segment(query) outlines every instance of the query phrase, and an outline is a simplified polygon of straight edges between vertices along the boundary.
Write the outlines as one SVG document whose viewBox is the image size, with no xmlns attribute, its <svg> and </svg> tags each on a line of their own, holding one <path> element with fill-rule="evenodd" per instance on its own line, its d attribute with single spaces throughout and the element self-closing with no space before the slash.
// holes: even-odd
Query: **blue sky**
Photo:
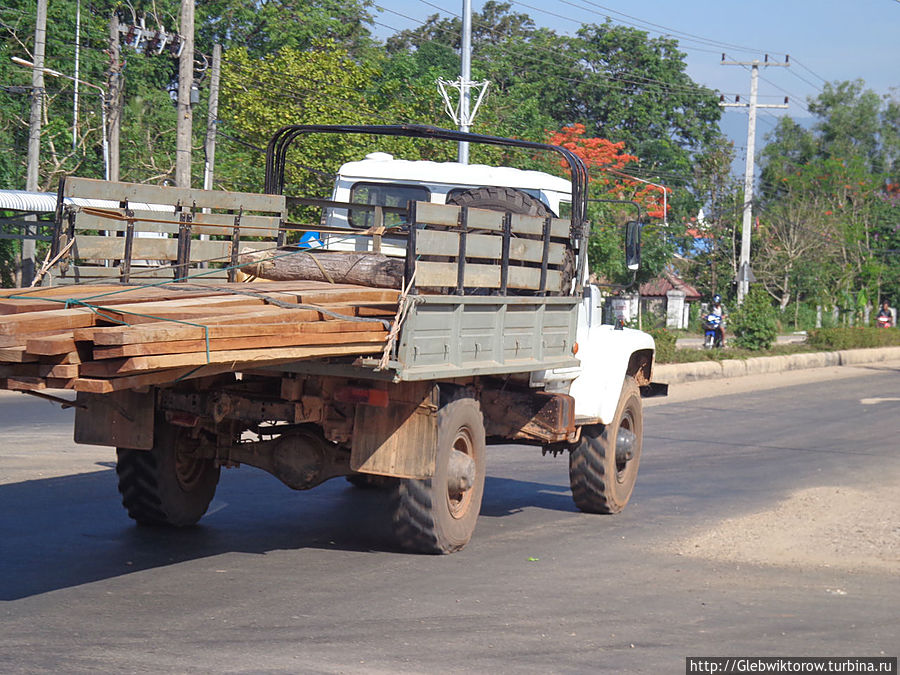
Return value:
<svg viewBox="0 0 900 675">
<path fill-rule="evenodd" d="M 805 107 L 807 97 L 818 95 L 824 82 L 863 79 L 867 87 L 885 95 L 897 86 L 896 95 L 900 99 L 900 0 L 757 0 L 753 1 L 645 0 L 636 3 L 617 0 L 529 0 L 512 3 L 512 11 L 529 14 L 537 25 L 549 27 L 561 33 L 574 33 L 582 23 L 602 23 L 608 15 L 614 22 L 636 27 L 654 36 L 665 35 L 676 38 L 686 55 L 687 72 L 696 82 L 727 94 L 730 101 L 739 93 L 743 101 L 749 99 L 750 69 L 719 65 L 724 51 L 729 60 L 747 61 L 763 58 L 767 52 L 772 61 L 782 61 L 788 53 L 792 66 L 761 68 L 759 103 L 781 103 L 786 95 L 790 100 L 789 110 L 759 111 L 757 147 L 776 122 L 776 116 L 786 113 L 797 119 L 809 117 Z M 383 38 L 397 30 L 414 27 L 433 14 L 461 14 L 462 0 L 375 0 L 382 11 L 376 14 L 376 34 Z M 746 112 L 728 112 L 723 121 L 723 130 L 736 140 L 739 152 L 746 143 Z M 473 10 L 480 10 L 483 0 L 472 0 Z"/>
</svg>

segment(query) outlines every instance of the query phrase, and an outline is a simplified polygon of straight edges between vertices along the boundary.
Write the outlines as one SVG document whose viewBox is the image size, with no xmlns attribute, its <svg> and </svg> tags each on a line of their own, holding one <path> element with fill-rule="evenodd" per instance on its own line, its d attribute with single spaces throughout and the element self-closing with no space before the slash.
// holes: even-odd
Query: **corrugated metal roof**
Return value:
<svg viewBox="0 0 900 675">
<path fill-rule="evenodd" d="M 45 213 L 53 213 L 56 209 L 57 194 L 53 193 L 24 191 L 20 190 L 0 190 L 0 210 L 6 210 Z M 65 198 L 65 204 L 80 206 L 88 206 L 100 208 L 115 208 L 119 206 L 118 202 L 107 200 L 72 198 Z M 130 207 L 137 210 L 142 210 L 174 212 L 174 207 L 170 205 L 135 203 L 129 203 Z"/>
</svg>

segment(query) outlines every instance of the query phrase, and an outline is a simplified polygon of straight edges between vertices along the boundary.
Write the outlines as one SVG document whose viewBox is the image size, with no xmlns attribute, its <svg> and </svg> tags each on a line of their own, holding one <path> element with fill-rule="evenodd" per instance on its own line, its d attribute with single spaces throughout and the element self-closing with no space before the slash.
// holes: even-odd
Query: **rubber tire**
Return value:
<svg viewBox="0 0 900 675">
<path fill-rule="evenodd" d="M 485 477 L 485 435 L 483 417 L 479 403 L 472 396 L 463 394 L 449 401 L 438 412 L 438 435 L 435 472 L 433 477 L 425 480 L 402 479 L 394 492 L 393 515 L 394 533 L 401 547 L 412 552 L 436 554 L 446 554 L 461 550 L 469 541 L 474 531 L 481 506 Z M 447 474 L 450 455 L 454 447 L 468 453 L 475 462 L 475 481 L 471 488 L 465 492 L 454 514 L 447 485 Z"/>
<path fill-rule="evenodd" d="M 572 449 L 569 459 L 570 483 L 575 504 L 581 511 L 589 513 L 614 514 L 622 511 L 631 497 L 639 468 L 642 442 L 642 407 L 640 391 L 634 379 L 630 376 L 625 378 L 614 419 L 607 425 L 594 425 L 583 427 L 580 443 Z M 636 435 L 633 457 L 622 465 L 617 465 L 615 453 L 615 440 L 622 425 Z"/>
<path fill-rule="evenodd" d="M 188 430 L 168 423 L 157 421 L 154 434 L 154 447 L 149 451 L 124 448 L 117 448 L 117 459 L 118 489 L 122 496 L 122 503 L 131 518 L 142 525 L 185 527 L 197 523 L 206 512 L 215 492 L 221 470 L 212 459 L 181 459 L 182 476 L 179 476 L 177 459 L 179 445 L 190 441 Z"/>
<path fill-rule="evenodd" d="M 545 217 L 552 214 L 546 205 L 538 199 L 520 190 L 507 187 L 481 187 L 454 194 L 448 198 L 446 203 L 461 206 L 509 212 L 521 215 L 528 215 Z"/>
</svg>

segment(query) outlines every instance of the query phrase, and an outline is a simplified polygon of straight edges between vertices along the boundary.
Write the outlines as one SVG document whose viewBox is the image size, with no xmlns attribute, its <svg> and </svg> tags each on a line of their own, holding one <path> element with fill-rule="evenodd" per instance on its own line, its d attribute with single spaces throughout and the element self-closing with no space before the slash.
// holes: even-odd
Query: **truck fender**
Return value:
<svg viewBox="0 0 900 675">
<path fill-rule="evenodd" d="M 614 417 L 625 377 L 629 375 L 635 376 L 638 385 L 649 384 L 655 346 L 653 338 L 645 332 L 626 328 L 616 329 L 610 325 L 601 325 L 586 327 L 581 325 L 577 337 L 578 350 L 577 357 L 581 362 L 581 374 L 571 383 L 570 394 L 575 398 L 575 418 L 587 418 L 605 424 L 609 423 Z"/>
</svg>

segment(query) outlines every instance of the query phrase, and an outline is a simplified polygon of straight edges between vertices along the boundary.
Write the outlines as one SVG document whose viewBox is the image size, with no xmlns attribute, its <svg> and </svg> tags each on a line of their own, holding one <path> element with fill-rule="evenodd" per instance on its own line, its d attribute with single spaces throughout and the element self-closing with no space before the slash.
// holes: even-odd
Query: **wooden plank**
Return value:
<svg viewBox="0 0 900 675">
<path fill-rule="evenodd" d="M 209 348 L 214 351 L 254 349 L 262 348 L 317 345 L 335 345 L 345 343 L 384 342 L 387 331 L 327 332 L 329 333 L 291 332 L 285 327 L 279 334 L 235 337 L 231 338 L 209 338 Z M 208 342 L 204 339 L 141 343 L 107 347 L 95 347 L 93 351 L 93 359 L 108 359 L 125 357 L 205 352 Z"/>
<path fill-rule="evenodd" d="M 96 230 L 112 232 L 124 232 L 127 226 L 125 209 L 103 208 L 115 217 L 106 217 L 94 212 L 88 213 L 82 211 L 76 212 L 75 223 L 76 234 L 86 230 Z M 180 224 L 176 213 L 142 210 L 134 210 L 135 232 L 150 232 L 177 235 Z M 235 214 L 195 213 L 192 225 L 192 234 L 199 235 L 232 236 Z M 277 237 L 281 222 L 281 217 L 243 214 L 240 220 L 240 234 L 242 238 L 252 237 L 273 238 Z"/>
<path fill-rule="evenodd" d="M 457 263 L 452 263 L 420 261 L 416 265 L 416 284 L 420 287 L 455 287 L 457 283 Z M 466 264 L 464 286 L 474 288 L 500 288 L 500 267 L 496 265 Z M 513 289 L 538 290 L 540 285 L 540 269 L 511 266 L 509 270 L 508 287 Z M 547 289 L 552 291 L 561 288 L 561 273 L 556 270 L 547 270 Z"/>
<path fill-rule="evenodd" d="M 188 208 L 193 205 L 198 209 L 206 207 L 215 209 L 254 212 L 284 213 L 286 209 L 286 201 L 284 195 L 277 195 L 182 188 L 107 181 L 77 177 L 70 177 L 65 180 L 64 196 L 108 200 L 118 202 L 124 201 L 151 204 L 181 204 Z"/>
<path fill-rule="evenodd" d="M 459 250 L 459 232 L 425 230 L 418 233 L 416 239 L 416 255 L 435 255 L 457 257 Z M 502 238 L 495 235 L 475 235 L 471 234 L 466 236 L 466 258 L 499 259 L 502 255 Z M 543 258 L 543 241 L 534 239 L 512 238 L 510 242 L 510 260 L 540 263 Z M 550 265 L 562 265 L 567 248 L 564 244 L 550 242 L 548 261 Z"/>
<path fill-rule="evenodd" d="M 94 235 L 77 234 L 72 254 L 75 259 L 92 260 L 118 260 L 124 258 L 126 238 Z M 147 238 L 135 237 L 133 241 L 132 260 L 151 260 L 172 261 L 177 259 L 178 238 Z M 205 241 L 194 239 L 191 243 L 191 261 L 201 261 L 219 259 L 226 260 L 230 257 L 231 243 L 226 241 Z M 245 243 L 242 247 L 242 252 L 249 250 L 251 246 Z"/>
<path fill-rule="evenodd" d="M 260 349 L 213 351 L 207 356 L 206 352 L 167 355 L 132 357 L 121 359 L 113 359 L 88 363 L 81 365 L 81 372 L 84 377 L 108 377 L 120 375 L 128 375 L 143 371 L 218 364 L 251 364 L 255 366 L 267 365 L 271 362 L 285 362 L 313 358 L 323 358 L 342 355 L 360 355 L 380 352 L 383 347 L 382 341 L 368 343 L 355 343 L 335 345 L 324 345 Z"/>
<path fill-rule="evenodd" d="M 210 339 L 223 339 L 320 334 L 359 332 L 381 332 L 385 330 L 382 322 L 348 322 L 336 320 L 319 321 L 315 312 L 303 312 L 309 319 L 290 321 L 290 315 L 284 317 L 284 322 L 260 323 L 243 321 L 235 324 L 214 324 L 206 328 L 181 324 L 145 324 L 125 331 L 110 329 L 110 333 L 103 333 L 104 329 L 95 329 L 94 336 L 95 350 L 134 344 L 200 340 L 204 342 L 208 332 Z"/>
<path fill-rule="evenodd" d="M 33 377 L 12 377 L 0 380 L 0 388 L 15 391 L 32 391 L 41 390 L 47 388 L 47 383 L 43 378 Z"/>
<path fill-rule="evenodd" d="M 424 202 L 416 202 L 416 217 L 419 224 L 433 225 L 453 228 L 459 225 L 461 206 L 436 204 Z M 501 232 L 503 228 L 504 212 L 499 210 L 492 210 L 476 208 L 469 208 L 467 219 L 467 225 L 470 230 L 485 230 Z M 512 214 L 511 226 L 513 234 L 542 236 L 545 217 Z M 570 220 L 554 218 L 551 221 L 551 238 L 567 239 L 570 231 Z"/>
<path fill-rule="evenodd" d="M 59 365 L 36 363 L 22 363 L 12 365 L 0 364 L 0 377 L 4 378 L 15 377 L 65 378 L 65 379 L 77 377 L 79 373 L 79 366 L 76 364 Z"/>
<path fill-rule="evenodd" d="M 35 362 L 38 360 L 38 356 L 27 353 L 25 346 L 16 346 L 14 347 L 10 347 L 0 348 L 0 362 L 11 363 L 20 363 Z"/>
</svg>

